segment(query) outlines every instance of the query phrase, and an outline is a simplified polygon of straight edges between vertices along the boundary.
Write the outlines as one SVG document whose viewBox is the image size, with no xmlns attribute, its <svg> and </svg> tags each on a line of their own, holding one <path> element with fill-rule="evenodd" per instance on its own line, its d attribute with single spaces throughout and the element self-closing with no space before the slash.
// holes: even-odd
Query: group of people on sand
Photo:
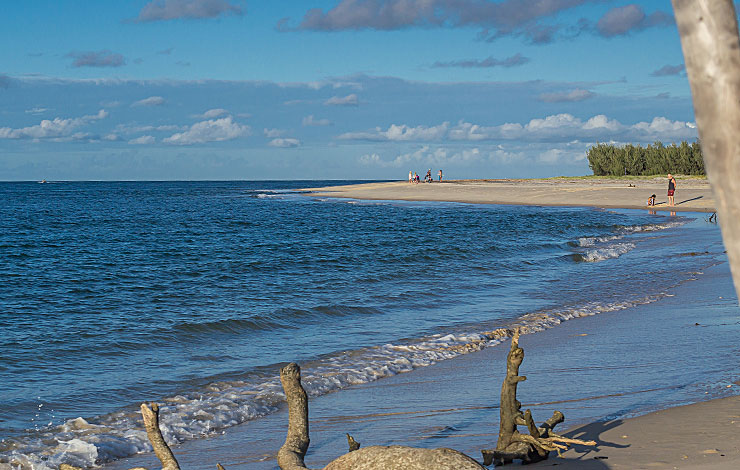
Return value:
<svg viewBox="0 0 740 470">
<path fill-rule="evenodd" d="M 673 207 L 675 206 L 674 196 L 677 186 L 676 179 L 670 174 L 668 174 L 668 189 L 667 193 L 668 201 L 668 206 Z M 651 207 L 656 205 L 655 198 L 656 200 L 656 194 L 652 194 L 647 201 L 647 206 Z"/>
<path fill-rule="evenodd" d="M 409 183 L 420 183 L 420 178 L 418 173 L 411 171 L 409 171 L 408 179 Z M 430 183 L 434 181 L 433 180 L 431 169 L 428 169 L 424 178 L 424 182 Z M 443 177 L 443 173 L 441 169 L 438 172 L 438 181 L 441 182 Z"/>
</svg>

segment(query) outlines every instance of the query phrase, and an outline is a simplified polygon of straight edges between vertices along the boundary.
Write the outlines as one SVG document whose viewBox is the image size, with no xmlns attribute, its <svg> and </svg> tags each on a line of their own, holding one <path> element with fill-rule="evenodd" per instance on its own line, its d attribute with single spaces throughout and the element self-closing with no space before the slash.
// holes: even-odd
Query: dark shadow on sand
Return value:
<svg viewBox="0 0 740 470">
<path fill-rule="evenodd" d="M 567 432 L 563 435 L 570 438 L 596 441 L 596 447 L 573 445 L 568 452 L 569 457 L 559 458 L 553 451 L 548 459 L 531 465 L 530 468 L 558 467 L 565 469 L 590 470 L 606 470 L 610 469 L 608 457 L 599 453 L 608 448 L 622 449 L 630 446 L 607 441 L 601 438 L 602 434 L 621 425 L 623 420 L 607 421 L 593 422 Z"/>
<path fill-rule="evenodd" d="M 561 468 L 569 470 L 575 469 L 580 470 L 608 470 L 611 468 L 608 464 L 608 459 L 590 458 L 583 460 L 575 458 L 559 458 L 554 452 L 549 459 L 544 461 L 538 462 L 526 467 L 533 468 L 543 468 L 548 467 Z M 506 468 L 504 467 L 494 467 L 497 468 Z"/>
<path fill-rule="evenodd" d="M 601 421 L 590 423 L 563 434 L 567 437 L 584 440 L 592 440 L 596 442 L 596 447 L 578 446 L 573 446 L 569 453 L 574 453 L 578 455 L 574 457 L 562 458 L 553 457 L 542 466 L 561 466 L 568 469 L 573 469 L 596 470 L 609 468 L 607 457 L 599 454 L 606 448 L 622 449 L 630 446 L 607 441 L 602 438 L 602 434 L 619 426 L 623 423 L 623 420 L 613 420 L 611 421 Z"/>
<path fill-rule="evenodd" d="M 703 196 L 699 196 L 694 198 L 689 199 L 676 203 L 676 205 L 680 205 L 684 203 L 696 200 L 703 198 Z"/>
</svg>

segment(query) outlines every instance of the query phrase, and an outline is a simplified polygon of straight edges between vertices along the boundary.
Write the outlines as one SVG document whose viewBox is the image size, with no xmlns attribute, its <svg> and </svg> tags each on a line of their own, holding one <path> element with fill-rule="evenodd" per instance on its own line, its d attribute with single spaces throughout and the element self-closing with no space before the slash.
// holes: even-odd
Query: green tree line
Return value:
<svg viewBox="0 0 740 470">
<path fill-rule="evenodd" d="M 629 144 L 622 147 L 600 143 L 588 149 L 587 156 L 593 175 L 602 176 L 643 175 L 654 175 L 672 173 L 690 175 L 705 175 L 704 161 L 699 142 L 689 144 L 685 140 L 678 145 L 674 143 L 666 147 L 662 142 L 657 141 L 646 147 Z"/>
</svg>

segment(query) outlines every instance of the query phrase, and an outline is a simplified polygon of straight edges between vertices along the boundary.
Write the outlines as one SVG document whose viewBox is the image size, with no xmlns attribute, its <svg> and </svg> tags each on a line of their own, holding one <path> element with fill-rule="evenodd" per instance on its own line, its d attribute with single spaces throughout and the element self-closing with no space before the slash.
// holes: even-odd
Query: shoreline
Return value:
<svg viewBox="0 0 740 470">
<path fill-rule="evenodd" d="M 452 180 L 439 182 L 414 184 L 404 181 L 331 186 L 301 189 L 307 196 L 374 200 L 428 201 L 485 204 L 578 207 L 594 207 L 606 209 L 636 209 L 677 212 L 715 212 L 715 202 L 708 180 L 687 177 L 677 179 L 676 206 L 667 206 L 665 178 L 649 178 L 623 180 L 617 179 L 592 179 L 569 178 L 524 180 L 518 179 L 486 180 Z M 644 205 L 651 194 L 656 194 L 656 205 L 651 207 Z"/>
<path fill-rule="evenodd" d="M 520 373 L 529 377 L 519 388 L 523 409 L 531 408 L 538 423 L 557 409 L 563 411 L 567 420 L 556 432 L 571 435 L 588 431 L 601 445 L 595 450 L 577 449 L 532 466 L 556 466 L 567 469 L 631 469 L 635 468 L 734 469 L 740 460 L 739 440 L 740 414 L 740 389 L 734 353 L 738 326 L 737 301 L 726 261 L 698 273 L 697 279 L 669 289 L 671 295 L 657 302 L 565 322 L 554 328 L 521 337 L 521 344 L 527 354 Z M 509 342 L 376 381 L 310 399 L 311 446 L 305 461 L 315 468 L 346 452 L 346 431 L 365 446 L 395 444 L 425 447 L 451 447 L 479 459 L 479 449 L 495 446 L 498 416 L 498 395 Z M 230 428 L 217 437 L 187 442 L 173 449 L 184 469 L 218 461 L 231 469 L 275 469 L 275 455 L 285 437 L 288 416 L 285 410 Z M 112 470 L 153 465 L 151 453 L 105 467 Z M 684 369 L 708 371 L 698 383 L 681 376 Z M 619 383 L 633 384 L 624 389 Z"/>
</svg>

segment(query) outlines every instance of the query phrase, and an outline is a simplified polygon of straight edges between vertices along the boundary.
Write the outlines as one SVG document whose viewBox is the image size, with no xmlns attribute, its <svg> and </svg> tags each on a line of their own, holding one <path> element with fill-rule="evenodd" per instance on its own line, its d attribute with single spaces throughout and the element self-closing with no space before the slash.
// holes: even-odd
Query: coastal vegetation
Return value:
<svg viewBox="0 0 740 470">
<path fill-rule="evenodd" d="M 635 176 L 650 175 L 660 175 L 670 173 L 689 175 L 705 175 L 704 160 L 699 142 L 689 143 L 683 140 L 678 146 L 674 143 L 668 146 L 658 141 L 645 147 L 630 144 L 622 146 L 600 143 L 588 149 L 587 156 L 590 168 L 596 176 L 620 176 L 631 175 Z"/>
</svg>

